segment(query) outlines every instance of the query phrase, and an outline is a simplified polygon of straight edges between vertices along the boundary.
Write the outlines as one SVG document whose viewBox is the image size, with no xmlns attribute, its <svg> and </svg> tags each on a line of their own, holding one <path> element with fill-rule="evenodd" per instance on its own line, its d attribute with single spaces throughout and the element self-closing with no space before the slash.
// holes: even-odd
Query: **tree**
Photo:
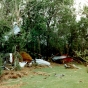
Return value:
<svg viewBox="0 0 88 88">
<path fill-rule="evenodd" d="M 25 15 L 23 17 L 24 21 L 23 22 L 23 28 L 26 32 L 27 33 L 29 32 L 31 35 L 31 43 L 33 48 L 32 49 L 37 51 L 39 48 L 39 53 L 41 48 L 40 46 L 43 44 L 45 46 L 46 46 L 47 57 L 49 56 L 49 52 L 50 54 L 53 52 L 50 52 L 52 47 L 53 49 L 53 46 L 56 50 L 57 49 L 61 48 L 61 46 L 60 42 L 63 43 L 61 38 L 66 35 L 70 31 L 71 19 L 73 19 L 76 17 L 73 14 L 73 8 L 69 9 L 73 2 L 72 1 L 72 0 L 67 1 L 67 0 L 60 1 L 56 0 L 50 0 L 52 1 L 44 0 L 38 1 L 36 0 L 32 0 L 34 1 L 29 1 L 29 3 L 28 3 L 25 11 L 26 11 Z M 62 39 L 64 40 L 65 39 L 66 42 L 67 38 L 66 38 Z M 43 42 L 44 40 L 44 44 Z"/>
<path fill-rule="evenodd" d="M 66 50 L 67 45 L 68 46 L 73 50 L 80 50 L 80 48 L 83 49 L 83 47 L 81 47 L 82 42 L 80 41 L 85 40 L 87 44 L 87 40 L 86 34 L 87 30 L 87 19 L 83 18 L 80 20 L 82 21 L 76 22 L 75 8 L 74 10 L 73 5 L 73 0 L 50 0 L 52 1 L 46 0 L 34 0 L 28 1 L 26 0 L 26 3 L 23 2 L 23 0 L 10 0 L 6 1 L 3 1 L 1 2 L 3 6 L 1 9 L 0 15 L 1 14 L 3 14 L 4 15 L 0 17 L 1 24 L 1 28 L 0 33 L 2 33 L 1 38 L 0 36 L 2 43 L 3 41 L 1 49 L 3 50 L 5 47 L 7 53 L 8 52 L 13 52 L 13 49 L 12 49 L 15 45 L 19 45 L 20 46 L 20 50 L 24 49 L 28 51 L 26 52 L 36 52 L 44 55 L 48 57 L 51 56 L 52 53 L 56 54 L 58 52 L 62 53 L 60 54 L 69 53 L 69 49 Z M 5 34 L 12 30 L 13 29 L 13 25 L 12 25 L 14 21 L 16 21 L 21 30 L 21 33 L 17 35 L 11 34 L 7 42 L 5 39 L 3 34 L 5 31 Z M 22 18 L 22 23 L 19 22 L 19 19 Z M 87 8 L 85 11 L 86 17 L 87 15 Z M 12 7 L 13 5 L 13 9 Z M 5 17 L 5 21 L 4 19 Z M 15 14 L 12 14 L 13 13 Z"/>
<path fill-rule="evenodd" d="M 12 33 L 13 29 L 13 23 L 16 22 L 17 22 L 18 26 L 21 27 L 21 23 L 20 25 L 19 20 L 21 16 L 19 15 L 21 15 L 20 12 L 20 8 L 23 3 L 22 0 L 2 0 L 1 2 L 0 0 L 1 6 L 0 10 L 1 8 L 0 15 L 0 34 L 1 32 L 0 39 L 0 43 L 1 45 L 0 50 L 3 52 L 13 52 L 13 50 L 14 46 L 18 44 L 18 42 L 21 48 L 24 47 L 25 43 L 24 44 L 25 40 L 22 44 L 23 38 L 24 40 L 24 33 L 23 35 L 24 31 L 22 34 L 22 36 L 19 36 L 19 34 L 17 35 L 15 35 Z M 20 41 L 21 39 L 22 41 Z"/>
</svg>

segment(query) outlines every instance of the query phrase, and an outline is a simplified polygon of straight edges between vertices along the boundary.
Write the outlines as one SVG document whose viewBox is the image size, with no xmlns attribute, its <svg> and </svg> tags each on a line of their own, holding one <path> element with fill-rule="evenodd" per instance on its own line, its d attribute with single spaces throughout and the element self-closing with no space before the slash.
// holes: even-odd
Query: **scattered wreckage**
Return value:
<svg viewBox="0 0 88 88">
<path fill-rule="evenodd" d="M 72 62 L 73 60 L 73 58 L 69 56 L 65 55 L 61 55 L 63 56 L 54 56 L 52 57 L 52 61 L 62 64 Z"/>
<path fill-rule="evenodd" d="M 19 59 L 19 62 L 18 63 L 21 68 L 24 68 L 25 66 L 29 66 L 29 67 L 35 64 L 38 65 L 44 66 L 44 65 L 49 67 L 52 68 L 51 63 L 47 61 L 45 61 L 44 59 L 37 59 L 37 58 L 33 59 L 29 54 L 23 51 L 21 51 L 18 55 L 19 56 L 20 53 L 21 57 L 17 57 L 17 58 L 21 58 L 22 57 L 22 59 Z M 54 56 L 51 58 L 53 62 L 55 62 L 60 64 L 64 64 L 64 66 L 65 68 L 76 68 L 76 66 L 75 65 L 69 65 L 67 63 L 73 62 L 73 58 L 67 55 L 62 55 L 62 56 Z M 3 65 L 0 67 L 7 70 L 13 70 L 14 69 L 14 66 L 13 66 L 14 64 L 13 63 L 15 63 L 15 59 L 14 59 L 14 56 L 13 53 L 9 53 L 9 58 L 7 57 L 4 59 L 4 62 Z M 7 63 L 9 62 L 10 63 L 10 66 L 7 66 Z M 8 60 L 10 60 L 8 61 Z M 16 58 L 16 57 L 15 57 Z M 10 67 L 10 68 L 9 68 Z"/>
<path fill-rule="evenodd" d="M 13 53 L 8 53 L 8 55 L 6 55 L 6 57 L 2 60 L 4 60 L 3 63 L 4 64 L 0 67 L 7 70 L 14 70 L 15 69 L 14 66 L 15 65 L 18 63 L 21 68 L 25 67 L 26 66 L 32 66 L 35 62 L 33 58 L 27 53 L 23 51 L 22 52 L 18 53 L 20 54 L 16 53 L 16 57 L 15 58 Z M 50 67 L 51 67 L 51 66 L 50 62 L 46 61 L 42 59 L 34 59 L 36 60 L 36 64 L 39 65 L 45 66 L 43 65 Z M 19 58 L 20 58 L 20 59 L 19 60 Z"/>
<path fill-rule="evenodd" d="M 82 69 L 74 64 L 64 64 L 64 67 L 67 69 Z"/>
<path fill-rule="evenodd" d="M 34 60 L 28 65 L 31 66 L 34 64 L 36 64 L 42 66 L 47 66 L 52 68 L 51 64 L 49 64 L 51 63 L 42 59 L 35 59 L 35 62 Z"/>
</svg>

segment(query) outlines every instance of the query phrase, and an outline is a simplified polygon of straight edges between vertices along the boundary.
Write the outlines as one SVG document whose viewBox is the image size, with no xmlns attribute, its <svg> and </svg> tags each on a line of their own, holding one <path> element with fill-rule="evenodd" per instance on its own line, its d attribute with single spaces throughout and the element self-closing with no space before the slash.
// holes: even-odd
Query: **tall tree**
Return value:
<svg viewBox="0 0 88 88">
<path fill-rule="evenodd" d="M 73 2 L 72 1 L 72 0 L 67 1 L 67 0 L 60 1 L 56 0 L 50 0 L 52 1 L 44 0 L 40 1 L 34 0 L 33 1 L 29 1 L 29 2 L 26 9 L 26 13 L 24 19 L 25 17 L 24 23 L 23 25 L 25 30 L 29 32 L 29 29 L 31 34 L 32 34 L 32 40 L 30 41 L 33 41 L 33 45 L 35 41 L 35 44 L 37 40 L 38 43 L 35 45 L 34 45 L 34 49 L 35 51 L 35 46 L 39 45 L 38 46 L 40 47 L 40 42 L 41 44 L 44 40 L 45 42 L 47 51 L 47 57 L 49 54 L 51 46 L 52 47 L 54 47 L 58 49 L 60 44 L 61 43 L 58 43 L 59 38 L 63 36 L 63 34 L 66 35 L 70 28 L 69 26 L 70 26 L 71 19 L 74 19 L 73 11 L 72 7 L 71 9 L 69 9 Z"/>
</svg>

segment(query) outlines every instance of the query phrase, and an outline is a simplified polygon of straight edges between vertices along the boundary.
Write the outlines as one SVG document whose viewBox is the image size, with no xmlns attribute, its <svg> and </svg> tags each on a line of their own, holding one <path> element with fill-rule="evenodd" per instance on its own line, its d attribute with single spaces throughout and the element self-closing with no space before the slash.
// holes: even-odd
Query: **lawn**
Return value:
<svg viewBox="0 0 88 88">
<path fill-rule="evenodd" d="M 26 68 L 26 70 L 25 71 L 29 74 L 25 76 L 20 78 L 14 79 L 9 79 L 7 82 L 7 80 L 3 82 L 0 88 L 16 88 L 14 87 L 19 88 L 87 88 L 88 86 L 88 74 L 86 70 L 86 67 L 82 65 L 77 64 L 75 65 L 81 68 L 79 69 L 65 69 L 64 65 L 54 64 L 52 64 L 52 68 L 48 67 L 34 67 Z"/>
</svg>

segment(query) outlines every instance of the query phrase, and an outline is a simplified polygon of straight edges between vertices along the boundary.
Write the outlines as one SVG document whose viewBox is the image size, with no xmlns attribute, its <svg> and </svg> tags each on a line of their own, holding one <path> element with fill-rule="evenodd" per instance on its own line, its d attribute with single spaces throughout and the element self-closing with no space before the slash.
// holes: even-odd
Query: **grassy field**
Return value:
<svg viewBox="0 0 88 88">
<path fill-rule="evenodd" d="M 65 70 L 64 65 L 59 65 L 60 64 L 56 65 L 53 65 L 52 68 L 46 67 L 36 68 L 30 69 L 32 70 L 28 69 L 27 71 L 29 72 L 29 75 L 26 76 L 18 79 L 14 79 L 13 81 L 13 79 L 9 79 L 8 82 L 6 81 L 7 83 L 5 84 L 6 86 L 11 85 L 13 86 L 14 84 L 14 87 L 9 87 L 7 88 L 15 88 L 15 87 L 18 88 L 87 88 L 88 86 L 88 74 L 86 70 L 86 67 L 82 65 L 77 65 L 79 64 L 75 65 L 81 68 L 79 69 L 66 69 Z M 21 85 L 17 87 L 15 85 Z"/>
</svg>

